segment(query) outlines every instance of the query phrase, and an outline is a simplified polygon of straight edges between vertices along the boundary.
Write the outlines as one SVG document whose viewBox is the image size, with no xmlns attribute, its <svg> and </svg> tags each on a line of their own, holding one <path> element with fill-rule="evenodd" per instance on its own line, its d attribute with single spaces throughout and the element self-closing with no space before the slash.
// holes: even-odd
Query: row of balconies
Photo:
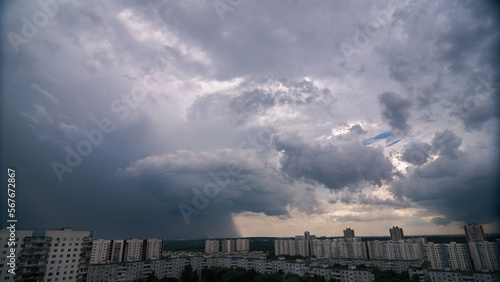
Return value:
<svg viewBox="0 0 500 282">
<path fill-rule="evenodd" d="M 25 267 L 19 267 L 18 272 L 18 273 L 22 275 L 23 274 L 32 274 L 43 273 L 46 271 L 46 267 L 44 266 L 27 266 Z"/>
<path fill-rule="evenodd" d="M 27 254 L 47 254 L 49 253 L 49 249 L 22 249 L 19 253 L 20 255 Z"/>
<path fill-rule="evenodd" d="M 19 260 L 20 262 L 32 260 L 46 260 L 48 257 L 48 255 L 41 255 L 34 254 L 30 255 L 21 255 L 19 258 Z"/>
<path fill-rule="evenodd" d="M 50 242 L 54 239 L 50 237 L 24 237 L 23 241 L 26 242 Z"/>
</svg>

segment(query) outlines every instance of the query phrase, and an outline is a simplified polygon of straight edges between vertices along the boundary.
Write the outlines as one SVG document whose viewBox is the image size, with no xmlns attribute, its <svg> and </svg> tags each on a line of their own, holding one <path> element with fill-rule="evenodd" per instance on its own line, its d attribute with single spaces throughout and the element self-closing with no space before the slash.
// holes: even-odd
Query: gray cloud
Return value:
<svg viewBox="0 0 500 282">
<path fill-rule="evenodd" d="M 351 127 L 349 130 L 352 134 L 353 133 L 361 135 L 367 133 L 367 131 L 362 128 L 361 125 L 357 124 L 352 126 Z"/>
<path fill-rule="evenodd" d="M 301 211 L 309 214 L 323 211 L 316 197 L 307 196 L 312 192 L 300 187 L 294 187 L 285 182 L 277 171 L 253 157 L 252 151 L 248 150 L 237 151 L 237 150 L 224 149 L 213 152 L 196 152 L 181 150 L 173 154 L 165 154 L 157 156 L 151 156 L 137 161 L 125 168 L 116 170 L 115 176 L 119 179 L 138 181 L 146 189 L 150 189 L 152 179 L 156 179 L 157 199 L 171 199 L 174 194 L 176 199 L 185 199 L 181 203 L 192 205 L 193 199 L 198 192 L 207 194 L 208 190 L 210 204 L 206 209 L 214 208 L 227 214 L 247 211 L 274 216 L 284 216 L 289 217 L 287 206 L 291 205 Z M 210 197 L 211 193 L 217 196 Z M 183 216 L 179 211 L 179 217 Z"/>
<path fill-rule="evenodd" d="M 432 150 L 439 153 L 439 157 L 419 167 L 409 167 L 406 175 L 392 184 L 391 191 L 400 199 L 404 197 L 438 215 L 434 217 L 433 222 L 439 225 L 445 225 L 451 221 L 489 223 L 498 219 L 498 199 L 497 180 L 494 172 L 498 167 L 497 162 L 490 157 L 497 154 L 489 149 L 479 148 L 470 148 L 466 151 L 458 150 L 461 139 L 448 129 L 435 134 L 432 146 Z"/>
<path fill-rule="evenodd" d="M 382 116 L 384 120 L 388 122 L 391 127 L 395 130 L 403 132 L 407 132 L 411 127 L 408 123 L 409 115 L 409 111 L 411 104 L 410 100 L 405 99 L 399 95 L 392 92 L 385 92 L 379 95 L 379 102 L 382 108 Z"/>
<path fill-rule="evenodd" d="M 293 107 L 297 110 L 307 111 L 306 108 L 301 109 L 301 107 L 314 106 L 317 110 L 318 106 L 325 109 L 323 112 L 329 113 L 328 109 L 334 101 L 334 97 L 328 89 L 320 89 L 312 81 L 290 79 L 286 78 L 275 79 L 269 78 L 256 78 L 245 82 L 229 90 L 199 97 L 190 107 L 188 112 L 188 116 L 191 120 L 200 119 L 204 120 L 214 118 L 227 118 L 231 123 L 240 124 L 259 115 L 266 115 L 267 110 L 276 106 L 288 106 Z"/>
<path fill-rule="evenodd" d="M 492 158 L 498 156 L 498 144 L 491 138 L 497 131 L 498 114 L 497 105 L 498 51 L 498 20 L 495 12 L 499 5 L 485 2 L 432 1 L 401 3 L 391 8 L 388 1 L 308 1 L 244 2 L 226 13 L 222 22 L 210 1 L 167 1 L 105 2 L 75 0 L 60 6 L 57 14 L 15 49 L 7 36 L 11 32 L 23 37 L 23 17 L 33 23 L 34 12 L 43 11 L 38 2 L 14 1 L 3 3 L 0 18 L 4 38 L 1 42 L 1 155 L 3 164 L 18 169 L 19 228 L 59 228 L 63 226 L 96 230 L 99 237 L 153 237 L 183 238 L 240 235 L 230 214 L 248 211 L 283 218 L 289 217 L 289 207 L 305 214 L 318 214 L 328 211 L 321 194 L 311 187 L 322 182 L 334 192 L 347 192 L 344 201 L 362 206 L 365 210 L 390 207 L 423 207 L 436 224 L 469 219 L 474 222 L 489 222 L 496 214 L 492 207 L 498 206 L 494 178 L 498 167 Z M 242 170 L 220 194 L 187 225 L 179 213 L 178 203 L 192 204 L 194 188 L 203 189 L 212 172 L 220 172 L 232 160 L 239 161 Z M 103 141 L 59 182 L 51 166 L 52 161 L 65 162 L 69 148 L 76 150 L 79 142 L 88 138 L 81 131 L 99 128 L 99 122 L 105 118 L 111 121 L 116 130 L 103 136 Z M 360 145 L 361 135 L 375 136 L 387 130 L 384 121 L 395 131 L 422 142 L 399 152 L 406 139 L 389 148 L 374 148 Z M 355 46 L 355 52 L 347 59 L 340 49 L 341 42 L 354 44 L 368 23 L 382 19 L 384 23 L 363 48 Z M 147 92 L 146 98 L 139 102 L 130 99 L 133 90 L 151 74 L 160 86 Z M 394 200 L 381 199 L 359 188 L 389 183 L 392 192 L 400 197 Z M 396 172 L 391 160 L 401 153 L 403 161 L 410 164 L 406 175 Z M 262 128 L 272 128 L 269 139 L 278 136 L 274 145 L 259 143 L 258 134 Z M 392 217 L 386 213 L 382 219 L 374 216 L 360 219 L 374 221 Z M 285 132 L 299 132 L 301 139 L 287 136 Z M 253 158 L 249 150 L 238 150 L 241 143 L 245 149 L 256 148 Z M 432 142 L 426 136 L 440 130 Z M 6 212 L 6 203 L 1 203 L 1 211 Z M 140 229 L 129 222 L 141 222 Z M 441 130 L 452 127 L 454 133 Z"/>
<path fill-rule="evenodd" d="M 403 160 L 410 163 L 414 165 L 421 165 L 426 163 L 429 159 L 432 147 L 428 144 L 424 142 L 418 142 L 410 145 L 404 152 L 402 156 Z"/>
<path fill-rule="evenodd" d="M 458 150 L 462 142 L 462 139 L 454 134 L 451 130 L 445 130 L 444 131 L 436 133 L 432 142 L 432 149 L 434 152 L 438 152 L 440 156 L 442 156 L 453 159 L 457 158 L 462 152 Z"/>
<path fill-rule="evenodd" d="M 391 180 L 393 167 L 391 162 L 386 158 L 381 150 L 361 145 L 358 141 L 339 145 L 331 144 L 323 145 L 308 144 L 302 141 L 296 136 L 287 136 L 289 137 L 278 136 L 274 141 L 275 148 L 282 153 L 280 160 L 281 170 L 292 178 L 301 179 L 318 182 L 333 190 L 338 190 L 346 187 L 350 187 L 356 190 L 358 183 L 365 181 L 380 186 L 382 182 Z"/>
</svg>

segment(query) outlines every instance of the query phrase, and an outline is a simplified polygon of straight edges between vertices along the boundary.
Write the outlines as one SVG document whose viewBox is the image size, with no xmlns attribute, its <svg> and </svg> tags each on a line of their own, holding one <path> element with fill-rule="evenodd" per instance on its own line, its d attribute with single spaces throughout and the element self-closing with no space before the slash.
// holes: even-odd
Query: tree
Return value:
<svg viewBox="0 0 500 282">
<path fill-rule="evenodd" d="M 151 272 L 153 273 L 150 273 L 145 281 L 148 282 L 158 282 L 160 281 L 158 277 L 155 275 L 155 271 Z"/>
<path fill-rule="evenodd" d="M 183 282 L 196 282 L 198 281 L 198 277 L 197 273 L 193 271 L 191 264 L 187 264 L 189 265 L 186 265 L 181 275 L 181 277 L 180 281 Z"/>
</svg>

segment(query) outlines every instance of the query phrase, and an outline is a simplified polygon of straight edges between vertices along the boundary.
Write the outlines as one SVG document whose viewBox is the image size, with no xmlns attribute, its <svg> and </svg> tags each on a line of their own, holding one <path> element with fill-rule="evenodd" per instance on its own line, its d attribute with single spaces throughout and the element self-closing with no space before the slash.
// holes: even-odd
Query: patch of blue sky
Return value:
<svg viewBox="0 0 500 282">
<path fill-rule="evenodd" d="M 385 132 L 384 132 L 374 137 L 367 139 L 362 142 L 363 145 L 369 145 L 377 141 L 377 140 L 384 139 L 388 139 L 386 138 L 394 136 L 393 132 L 389 131 Z"/>
<path fill-rule="evenodd" d="M 385 147 L 389 147 L 401 141 L 403 139 L 398 139 L 400 140 L 397 140 L 385 146 Z"/>
</svg>

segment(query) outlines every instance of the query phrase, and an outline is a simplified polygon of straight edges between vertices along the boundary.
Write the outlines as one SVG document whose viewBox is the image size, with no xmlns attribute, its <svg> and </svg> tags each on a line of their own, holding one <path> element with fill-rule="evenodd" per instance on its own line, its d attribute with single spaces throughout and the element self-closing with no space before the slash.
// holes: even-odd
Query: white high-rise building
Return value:
<svg viewBox="0 0 500 282">
<path fill-rule="evenodd" d="M 217 240 L 206 240 L 205 243 L 205 253 L 219 253 L 219 241 Z"/>
<path fill-rule="evenodd" d="M 222 247 L 221 252 L 224 253 L 234 253 L 236 250 L 236 245 L 235 240 L 228 240 L 224 239 L 222 242 Z"/>
<path fill-rule="evenodd" d="M 468 243 L 469 242 L 479 242 L 486 241 L 483 228 L 482 225 L 477 225 L 474 223 L 470 223 L 466 226 L 464 226 L 465 235 L 466 235 Z"/>
<path fill-rule="evenodd" d="M 249 252 L 250 248 L 249 239 L 237 239 L 236 242 L 236 251 L 239 252 Z"/>
<path fill-rule="evenodd" d="M 348 228 L 343 231 L 344 237 L 346 239 L 350 238 L 354 238 L 355 237 L 355 233 L 354 230 L 350 229 L 352 228 Z"/>
<path fill-rule="evenodd" d="M 91 258 L 90 260 L 91 264 L 102 264 L 122 262 L 129 262 L 143 260 L 150 260 L 159 259 L 162 257 L 163 245 L 163 239 L 156 239 L 136 239 L 118 240 L 98 239 L 93 242 Z"/>
<path fill-rule="evenodd" d="M 485 241 L 481 242 L 469 242 L 468 245 L 470 253 L 470 256 L 474 265 L 474 270 L 479 271 L 486 269 L 492 271 L 496 271 L 500 270 L 500 256 L 499 252 L 500 248 L 500 242 L 497 238 L 497 242 L 489 242 Z"/>
<path fill-rule="evenodd" d="M 380 241 L 376 240 L 367 242 L 368 247 L 369 255 L 371 259 L 379 259 L 402 260 L 421 260 L 422 258 L 421 243 L 426 242 L 425 238 L 413 238 L 415 239 L 400 240 L 396 241 L 392 240 L 388 241 Z"/>
<path fill-rule="evenodd" d="M 351 238 L 347 239 L 320 240 L 316 239 L 308 241 L 306 240 L 291 240 L 287 239 L 275 241 L 275 255 L 298 255 L 306 257 L 312 256 L 319 258 L 367 258 L 366 244 L 357 238 Z"/>
<path fill-rule="evenodd" d="M 466 245 L 454 242 L 443 244 L 436 244 L 431 242 L 423 245 L 422 244 L 422 248 L 424 255 L 425 260 L 430 262 L 431 265 L 431 269 L 443 270 L 448 268 L 452 270 L 460 270 L 465 271 L 472 270 L 470 261 L 467 253 L 467 249 Z"/>
<path fill-rule="evenodd" d="M 396 241 L 403 240 L 404 238 L 404 236 L 403 229 L 397 226 L 390 229 L 389 228 L 391 240 Z"/>
<path fill-rule="evenodd" d="M 86 281 L 89 264 L 89 259 L 94 235 L 94 231 L 74 231 L 70 228 L 66 228 L 54 230 L 16 230 L 15 235 L 15 246 L 9 246 L 8 241 L 10 238 L 10 230 L 3 227 L 0 231 L 0 244 L 3 255 L 0 262 L 0 281 Z M 9 272 L 10 267 L 7 257 L 11 248 L 15 248 L 16 266 L 15 276 Z"/>
</svg>

